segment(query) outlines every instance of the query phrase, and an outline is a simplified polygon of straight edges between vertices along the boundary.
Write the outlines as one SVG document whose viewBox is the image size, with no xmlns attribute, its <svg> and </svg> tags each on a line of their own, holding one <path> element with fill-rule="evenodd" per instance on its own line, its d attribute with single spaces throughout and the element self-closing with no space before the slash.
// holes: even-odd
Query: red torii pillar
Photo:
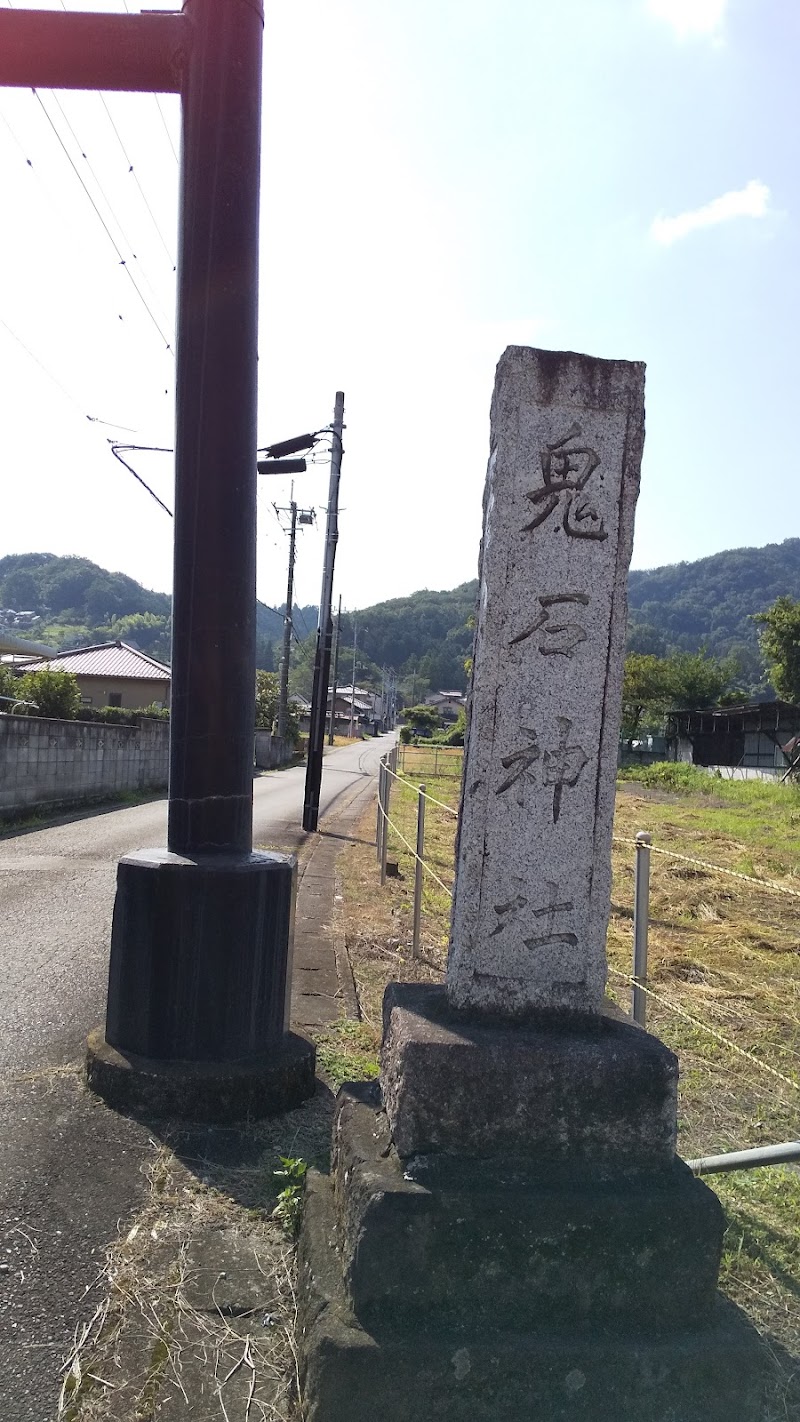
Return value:
<svg viewBox="0 0 800 1422">
<path fill-rule="evenodd" d="M 89 1035 L 89 1084 L 127 1109 L 205 1117 L 260 1114 L 293 1104 L 313 1091 L 314 1052 L 309 1043 L 288 1033 L 289 951 L 296 869 L 291 857 L 252 853 L 252 786 L 254 718 L 258 240 L 263 12 L 260 0 L 186 0 L 182 13 L 129 15 L 0 10 L 0 85 L 181 93 L 182 115 L 177 325 L 174 587 L 168 848 L 127 855 L 119 864 L 112 939 L 106 1031 Z"/>
</svg>

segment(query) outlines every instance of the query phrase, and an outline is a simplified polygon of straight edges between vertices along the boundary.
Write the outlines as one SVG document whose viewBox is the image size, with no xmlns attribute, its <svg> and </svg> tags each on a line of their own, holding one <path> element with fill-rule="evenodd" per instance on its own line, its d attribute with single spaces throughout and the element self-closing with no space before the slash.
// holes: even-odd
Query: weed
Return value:
<svg viewBox="0 0 800 1422">
<path fill-rule="evenodd" d="M 303 1194 L 305 1179 L 308 1168 L 307 1162 L 301 1158 L 280 1156 L 280 1167 L 273 1171 L 273 1179 L 277 1182 L 286 1181 L 278 1195 L 276 1204 L 271 1215 L 280 1222 L 291 1237 L 296 1237 L 302 1217 Z"/>
<path fill-rule="evenodd" d="M 340 1087 L 345 1081 L 372 1079 L 378 1076 L 378 1038 L 374 1028 L 364 1023 L 346 1019 L 341 1019 L 316 1035 L 318 1067 L 333 1086 Z"/>
</svg>

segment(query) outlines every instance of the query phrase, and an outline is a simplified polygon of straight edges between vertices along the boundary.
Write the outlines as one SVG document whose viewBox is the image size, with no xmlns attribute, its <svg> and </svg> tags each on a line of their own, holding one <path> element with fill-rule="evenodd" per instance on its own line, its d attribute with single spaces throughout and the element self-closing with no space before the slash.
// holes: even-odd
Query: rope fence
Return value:
<svg viewBox="0 0 800 1422">
<path fill-rule="evenodd" d="M 421 793 L 428 802 L 442 809 L 452 816 L 457 819 L 459 812 L 451 806 L 429 794 L 424 789 L 419 788 L 418 793 Z M 399 774 L 392 770 L 389 765 L 387 772 L 394 780 L 399 782 L 412 788 L 417 788 L 411 780 L 405 773 Z"/>
<path fill-rule="evenodd" d="M 741 880 L 763 889 L 773 890 L 795 898 L 800 898 L 800 891 L 772 880 L 761 879 L 707 861 L 658 846 L 650 845 L 652 852 L 687 863 L 693 866 Z M 615 842 L 628 844 L 635 847 L 638 841 L 614 834 L 613 838 Z"/>
<path fill-rule="evenodd" d="M 760 891 L 777 892 L 789 898 L 800 898 L 800 890 L 673 850 L 652 845 L 650 835 L 642 832 L 635 838 L 614 834 L 614 842 L 636 850 L 633 925 L 633 972 L 626 972 L 610 964 L 608 973 L 631 989 L 631 1017 L 644 1028 L 646 1024 L 646 1004 L 648 1000 L 718 1043 L 737 1058 L 750 1064 L 760 1075 L 791 1091 L 794 1102 L 800 1090 L 800 1082 L 732 1040 L 727 1034 L 650 986 L 647 980 L 647 943 L 649 920 L 650 853 L 740 881 Z M 412 957 L 419 957 L 421 911 L 424 875 L 428 876 L 451 901 L 454 892 L 425 855 L 425 810 L 430 806 L 457 821 L 458 811 L 410 780 L 407 772 L 398 773 L 397 746 L 380 763 L 376 848 L 381 869 L 381 883 L 385 883 L 388 834 L 392 832 L 414 863 L 414 903 Z M 726 1157 L 711 1157 L 689 1162 L 693 1168 L 715 1170 L 734 1168 L 733 1157 L 743 1160 L 735 1168 L 777 1163 L 779 1159 L 794 1159 L 800 1152 L 797 1142 L 732 1153 L 730 1166 L 718 1163 Z M 417 846 L 390 814 L 390 799 L 393 786 L 411 791 L 416 798 Z M 788 1046 L 770 1041 L 770 1051 L 779 1051 L 790 1059 L 789 1071 L 800 1056 Z M 725 1008 L 732 1025 L 750 1021 L 732 1008 Z M 768 1094 L 777 1101 L 774 1085 Z M 786 1157 L 786 1148 L 796 1153 Z"/>
<path fill-rule="evenodd" d="M 719 1031 L 683 1009 L 637 979 L 633 974 L 627 974 L 609 965 L 609 972 L 632 985 L 637 984 L 642 992 L 692 1025 L 707 1033 L 733 1052 L 749 1061 L 796 1091 L 800 1092 L 800 1084 L 786 1076 L 727 1038 Z"/>
</svg>

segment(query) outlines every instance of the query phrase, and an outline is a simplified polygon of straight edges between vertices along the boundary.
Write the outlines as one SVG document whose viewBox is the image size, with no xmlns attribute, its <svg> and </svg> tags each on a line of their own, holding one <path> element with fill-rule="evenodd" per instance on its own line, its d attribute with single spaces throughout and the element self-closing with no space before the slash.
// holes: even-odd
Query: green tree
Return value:
<svg viewBox="0 0 800 1422">
<path fill-rule="evenodd" d="M 778 598 L 765 612 L 755 615 L 753 620 L 760 625 L 759 642 L 768 667 L 769 678 L 778 696 L 793 703 L 800 704 L 800 602 L 787 595 Z"/>
<path fill-rule="evenodd" d="M 677 708 L 690 709 L 700 709 L 715 705 L 737 675 L 738 665 L 735 656 L 719 660 L 701 651 L 696 653 L 680 652 L 666 659 L 669 670 L 671 705 Z"/>
<path fill-rule="evenodd" d="M 668 660 L 654 655 L 632 652 L 625 658 L 623 681 L 621 734 L 630 745 L 637 735 L 646 725 L 662 718 L 671 698 L 672 686 Z"/>
<path fill-rule="evenodd" d="M 25 714 L 58 719 L 75 719 L 80 708 L 80 694 L 76 678 L 72 673 L 45 668 L 30 671 L 17 680 L 15 689 L 21 699 L 34 704 L 36 709 L 20 708 Z"/>
<path fill-rule="evenodd" d="M 258 669 L 256 673 L 256 728 L 272 732 L 278 716 L 279 686 L 279 674 Z M 290 696 L 287 711 L 287 738 L 295 743 L 299 734 L 299 724 L 296 706 Z"/>
<path fill-rule="evenodd" d="M 0 663 L 0 697 L 11 697 L 15 698 L 19 695 L 18 688 L 18 681 L 11 668 Z M 0 702 L 0 711 L 9 712 L 10 706 L 5 702 Z"/>
<path fill-rule="evenodd" d="M 631 652 L 626 656 L 623 681 L 622 736 L 629 744 L 643 730 L 660 730 L 666 710 L 671 708 L 698 709 L 718 704 L 726 692 L 729 699 L 736 699 L 741 694 L 730 689 L 738 671 L 737 659 L 731 656 L 721 661 L 702 652 L 679 652 L 667 657 Z"/>
<path fill-rule="evenodd" d="M 429 734 L 441 726 L 441 718 L 438 711 L 435 707 L 424 705 L 418 705 L 400 711 L 400 718 L 412 733 L 417 734 L 423 733 Z"/>
<path fill-rule="evenodd" d="M 273 725 L 277 718 L 279 693 L 279 679 L 277 674 L 259 669 L 256 673 L 256 728 L 272 731 Z"/>
<path fill-rule="evenodd" d="M 141 650 L 157 659 L 170 660 L 170 625 L 171 619 L 148 612 L 130 614 L 115 618 L 111 625 L 111 633 L 114 638 L 131 643 Z"/>
</svg>

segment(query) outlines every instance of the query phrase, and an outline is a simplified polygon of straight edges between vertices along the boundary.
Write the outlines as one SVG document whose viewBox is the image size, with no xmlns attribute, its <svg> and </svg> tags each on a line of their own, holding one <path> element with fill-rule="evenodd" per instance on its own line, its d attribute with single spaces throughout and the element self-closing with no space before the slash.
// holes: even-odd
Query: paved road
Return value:
<svg viewBox="0 0 800 1422">
<path fill-rule="evenodd" d="M 82 1313 L 81 1297 L 102 1265 L 105 1246 L 144 1194 L 142 1170 L 152 1152 L 146 1129 L 93 1102 L 80 1086 L 79 1068 L 87 1031 L 104 1017 L 109 944 L 117 859 L 133 849 L 165 843 L 166 800 L 97 813 L 0 839 L 0 1176 L 0 1415 L 16 1422 L 50 1422 L 55 1414 L 59 1365 Z M 305 770 L 301 767 L 259 776 L 254 783 L 254 840 L 258 847 L 297 848 L 305 838 L 300 826 Z M 380 756 L 393 736 L 334 750 L 325 758 L 320 816 L 335 815 L 371 786 Z"/>
</svg>

